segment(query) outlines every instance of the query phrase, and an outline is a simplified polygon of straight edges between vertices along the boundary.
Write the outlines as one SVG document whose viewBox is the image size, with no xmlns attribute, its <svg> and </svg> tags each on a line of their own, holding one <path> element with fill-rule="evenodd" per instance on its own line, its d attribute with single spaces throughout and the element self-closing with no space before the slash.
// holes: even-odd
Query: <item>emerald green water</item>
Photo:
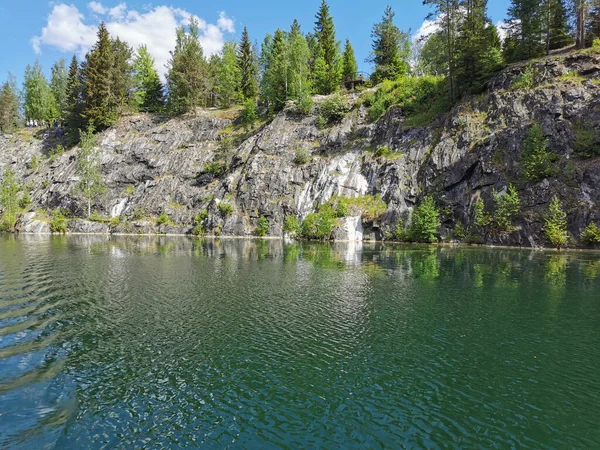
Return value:
<svg viewBox="0 0 600 450">
<path fill-rule="evenodd" d="M 404 247 L 373 245 L 285 245 L 279 241 L 205 240 L 178 238 L 0 236 L 0 448 L 18 449 L 189 448 L 532 448 L 600 448 L 600 253 L 535 252 L 504 249 Z"/>
</svg>

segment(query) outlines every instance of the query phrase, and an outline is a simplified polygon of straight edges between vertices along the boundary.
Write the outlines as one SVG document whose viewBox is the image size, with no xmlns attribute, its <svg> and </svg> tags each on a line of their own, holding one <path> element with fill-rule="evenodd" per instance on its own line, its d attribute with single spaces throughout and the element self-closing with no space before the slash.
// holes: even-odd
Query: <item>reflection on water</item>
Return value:
<svg viewBox="0 0 600 450">
<path fill-rule="evenodd" d="M 600 434 L 596 421 L 600 411 L 600 359 L 599 306 L 600 264 L 599 254 L 542 252 L 499 249 L 351 244 L 284 243 L 278 240 L 193 239 L 168 237 L 46 236 L 0 236 L 0 448 L 269 448 L 338 448 L 421 447 L 434 448 L 599 448 Z"/>
</svg>

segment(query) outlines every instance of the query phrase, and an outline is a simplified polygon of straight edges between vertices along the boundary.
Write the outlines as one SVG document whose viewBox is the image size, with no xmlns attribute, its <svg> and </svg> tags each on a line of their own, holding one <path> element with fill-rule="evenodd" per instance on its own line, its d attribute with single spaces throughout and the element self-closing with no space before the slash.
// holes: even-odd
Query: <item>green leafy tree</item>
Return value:
<svg viewBox="0 0 600 450">
<path fill-rule="evenodd" d="M 349 39 L 346 39 L 345 46 L 343 54 L 342 75 L 343 80 L 353 80 L 357 79 L 358 75 L 358 67 L 353 47 Z"/>
<path fill-rule="evenodd" d="M 424 75 L 443 76 L 448 76 L 448 56 L 446 46 L 446 38 L 442 32 L 436 32 L 427 37 L 420 50 L 418 57 L 419 68 Z"/>
<path fill-rule="evenodd" d="M 75 187 L 76 191 L 82 195 L 87 204 L 87 217 L 90 218 L 92 211 L 92 203 L 101 195 L 105 192 L 105 185 L 102 178 L 100 156 L 94 135 L 94 131 L 91 126 L 86 132 L 80 131 L 80 147 L 77 156 L 77 173 L 79 180 Z"/>
<path fill-rule="evenodd" d="M 207 65 L 207 73 L 205 79 L 205 87 L 206 91 L 205 95 L 206 101 L 206 106 L 215 107 L 218 103 L 219 76 L 222 59 L 220 54 L 213 54 L 210 58 Z"/>
<path fill-rule="evenodd" d="M 372 53 L 368 61 L 375 63 L 375 70 L 371 77 L 374 83 L 378 83 L 386 79 L 394 79 L 401 75 L 406 75 L 410 70 L 409 60 L 410 56 L 410 38 L 408 34 L 401 31 L 393 22 L 395 14 L 389 5 L 387 6 L 381 21 L 373 26 L 371 34 L 373 40 L 372 47 Z"/>
<path fill-rule="evenodd" d="M 410 229 L 410 236 L 413 241 L 430 243 L 437 242 L 439 229 L 441 224 L 439 216 L 439 211 L 435 204 L 434 199 L 430 196 L 426 196 L 418 207 L 416 207 L 413 213 L 412 222 Z"/>
<path fill-rule="evenodd" d="M 523 142 L 523 150 L 521 158 L 521 167 L 526 178 L 531 181 L 539 181 L 547 177 L 552 176 L 555 172 L 553 164 L 556 159 L 555 155 L 547 149 L 547 145 L 548 141 L 545 136 L 542 128 L 539 123 L 535 123 L 530 129 Z"/>
<path fill-rule="evenodd" d="M 271 93 L 271 87 L 269 79 L 268 80 L 271 65 L 273 49 L 273 37 L 271 34 L 267 33 L 261 45 L 261 52 L 259 60 L 260 68 L 260 80 L 259 89 L 261 98 L 266 102 L 269 109 L 272 108 Z"/>
<path fill-rule="evenodd" d="M 0 206 L 3 210 L 3 214 L 0 223 L 0 231 L 4 231 L 8 232 L 13 231 L 16 222 L 18 209 L 18 194 L 21 189 L 15 177 L 14 173 L 11 169 L 7 168 L 4 172 L 0 185 Z"/>
<path fill-rule="evenodd" d="M 237 58 L 237 44 L 234 42 L 226 42 L 223 47 L 222 56 L 219 73 L 219 82 L 218 86 L 219 98 L 219 105 L 223 108 L 228 108 L 239 100 L 240 94 L 239 90 L 241 83 L 241 74 Z"/>
<path fill-rule="evenodd" d="M 328 94 L 334 91 L 338 88 L 340 80 L 339 44 L 336 38 L 334 21 L 331 15 L 329 6 L 325 0 L 322 0 L 320 8 L 316 15 L 316 19 L 314 32 L 318 48 L 317 54 L 323 59 L 324 67 L 323 72 L 318 73 L 319 79 L 315 73 L 316 86 L 320 89 L 317 93 L 324 94 Z"/>
<path fill-rule="evenodd" d="M 206 105 L 208 101 L 209 86 L 208 69 L 199 40 L 199 24 L 196 18 L 192 18 L 188 27 L 188 32 L 182 27 L 177 30 L 176 47 L 172 53 L 168 66 L 169 71 L 167 77 L 167 81 L 169 94 L 168 101 L 169 110 L 175 114 L 181 114 L 191 111 L 196 107 Z"/>
<path fill-rule="evenodd" d="M 164 99 L 163 86 L 155 67 L 155 62 L 144 44 L 143 45 L 138 48 L 136 56 L 133 62 L 133 75 L 135 82 L 135 89 L 134 98 L 139 110 L 154 112 L 161 110 L 164 105 Z"/>
<path fill-rule="evenodd" d="M 63 119 L 65 117 L 64 113 L 66 109 L 67 99 L 68 70 L 64 59 L 60 59 L 51 67 L 51 81 L 50 86 L 59 118 Z"/>
<path fill-rule="evenodd" d="M 567 216 L 562 208 L 562 204 L 558 198 L 554 196 L 551 201 L 549 207 L 549 213 L 545 220 L 545 225 L 544 230 L 547 238 L 552 245 L 556 247 L 564 247 L 567 243 L 568 239 L 567 226 Z"/>
<path fill-rule="evenodd" d="M 0 131 L 7 132 L 12 130 L 17 127 L 20 120 L 19 113 L 19 93 L 14 76 L 9 73 L 9 78 L 0 88 Z"/>
<path fill-rule="evenodd" d="M 250 40 L 248 31 L 246 27 L 244 28 L 239 46 L 237 57 L 237 62 L 240 74 L 240 92 L 243 98 L 248 99 L 253 99 L 257 96 L 258 90 L 258 86 L 257 82 L 258 72 L 256 52 L 255 51 Z"/>
<path fill-rule="evenodd" d="M 295 19 L 288 34 L 288 59 L 289 63 L 288 68 L 288 98 L 299 100 L 309 94 L 311 90 L 310 79 L 310 71 L 309 67 L 311 54 L 306 40 L 301 31 L 300 26 Z"/>
<path fill-rule="evenodd" d="M 268 59 L 268 64 L 263 75 L 265 78 L 265 93 L 269 99 L 269 103 L 277 110 L 282 108 L 285 102 L 288 98 L 288 75 L 289 69 L 288 46 L 286 34 L 283 30 L 277 29 L 274 35 Z"/>
<path fill-rule="evenodd" d="M 41 65 L 36 61 L 35 65 L 26 67 L 24 78 L 23 95 L 24 105 L 23 105 L 26 118 L 40 121 L 53 120 L 58 117 L 58 113 L 53 95 L 50 87 L 42 71 Z"/>
<path fill-rule="evenodd" d="M 250 98 L 245 101 L 243 110 L 242 111 L 242 121 L 246 127 L 253 127 L 257 120 L 258 120 L 258 116 L 256 108 L 256 100 L 251 98 Z"/>
</svg>

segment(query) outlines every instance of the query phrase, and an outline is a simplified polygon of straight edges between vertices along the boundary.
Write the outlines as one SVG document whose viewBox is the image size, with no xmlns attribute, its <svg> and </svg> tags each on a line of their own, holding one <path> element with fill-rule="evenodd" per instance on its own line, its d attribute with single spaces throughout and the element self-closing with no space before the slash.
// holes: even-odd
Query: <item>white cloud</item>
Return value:
<svg viewBox="0 0 600 450">
<path fill-rule="evenodd" d="M 231 18 L 227 17 L 224 11 L 221 11 L 217 23 L 219 29 L 225 32 L 233 33 L 235 30 L 234 20 Z"/>
<path fill-rule="evenodd" d="M 496 25 L 497 31 L 500 39 L 503 43 L 506 38 L 508 34 L 508 28 L 509 24 L 507 21 L 501 20 Z"/>
<path fill-rule="evenodd" d="M 424 40 L 427 40 L 427 38 L 441 29 L 441 24 L 442 16 L 440 15 L 433 20 L 425 19 L 421 26 L 415 33 L 412 38 L 413 43 L 418 43 Z"/>
<path fill-rule="evenodd" d="M 107 10 L 106 9 L 101 3 L 94 1 L 93 1 L 88 4 L 88 8 L 97 14 L 105 14 Z"/>
<path fill-rule="evenodd" d="M 176 42 L 176 27 L 188 25 L 192 14 L 185 10 L 168 6 L 158 6 L 143 12 L 127 8 L 126 4 L 122 3 L 112 8 L 107 8 L 99 2 L 90 2 L 87 7 L 97 15 L 108 15 L 105 22 L 110 35 L 118 37 L 130 45 L 135 49 L 144 43 L 155 59 L 158 72 L 164 77 L 166 66 Z M 60 3 L 54 6 L 40 35 L 31 39 L 32 46 L 37 53 L 41 52 L 43 46 L 53 47 L 65 52 L 73 52 L 83 55 L 92 47 L 96 40 L 97 25 L 98 17 L 93 21 L 87 21 L 84 15 L 74 6 Z M 221 51 L 225 38 L 225 33 L 235 32 L 234 21 L 221 11 L 216 24 L 207 23 L 204 19 L 197 17 L 200 31 L 200 41 L 206 57 Z"/>
</svg>

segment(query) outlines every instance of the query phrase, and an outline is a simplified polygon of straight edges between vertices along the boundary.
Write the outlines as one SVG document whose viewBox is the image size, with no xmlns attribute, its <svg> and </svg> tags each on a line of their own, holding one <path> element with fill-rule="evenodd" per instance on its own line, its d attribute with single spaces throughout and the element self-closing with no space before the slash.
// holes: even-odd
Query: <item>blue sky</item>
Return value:
<svg viewBox="0 0 600 450">
<path fill-rule="evenodd" d="M 149 4 L 146 0 L 121 2 L 117 0 L 89 1 L 0 0 L 0 81 L 4 81 L 10 71 L 21 80 L 25 66 L 38 59 L 47 74 L 53 62 L 62 57 L 69 60 L 74 53 L 82 55 L 94 40 L 94 29 L 101 19 L 109 23 L 109 30 L 135 46 L 144 41 L 157 60 L 161 72 L 175 37 L 173 28 L 187 19 L 191 13 L 203 20 L 203 44 L 207 53 L 218 51 L 224 40 L 239 39 L 243 27 L 247 25 L 252 39 L 260 42 L 266 33 L 279 28 L 288 29 L 294 18 L 298 19 L 305 33 L 314 27 L 314 17 L 321 0 L 307 0 L 300 2 L 281 0 L 221 0 L 217 2 L 182 0 L 159 1 Z M 379 21 L 388 1 L 382 0 L 355 1 L 345 0 L 330 0 L 329 4 L 335 21 L 338 39 L 343 42 L 347 37 L 352 41 L 361 71 L 370 72 L 370 65 L 363 60 L 369 55 L 371 42 L 370 31 L 373 23 Z M 422 0 L 404 0 L 390 3 L 396 14 L 396 23 L 401 29 L 416 32 L 431 9 L 422 5 Z M 489 0 L 489 13 L 495 23 L 505 18 L 509 0 Z"/>
</svg>

